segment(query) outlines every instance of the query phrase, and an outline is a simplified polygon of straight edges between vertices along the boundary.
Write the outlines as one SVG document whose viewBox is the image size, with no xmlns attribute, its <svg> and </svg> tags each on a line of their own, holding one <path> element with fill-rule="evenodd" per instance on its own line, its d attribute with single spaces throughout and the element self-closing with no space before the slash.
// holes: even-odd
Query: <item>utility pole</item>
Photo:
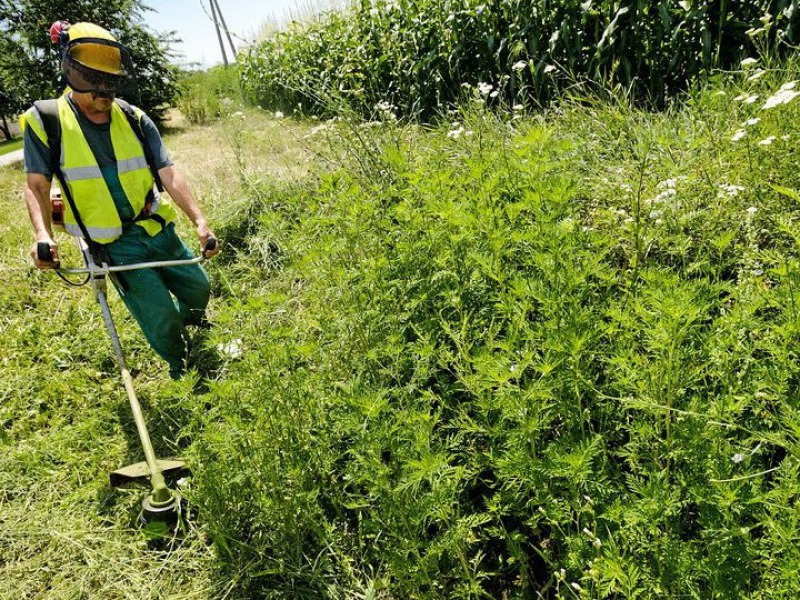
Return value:
<svg viewBox="0 0 800 600">
<path fill-rule="evenodd" d="M 222 31 L 224 31 L 231 49 L 232 59 L 236 61 L 236 49 L 226 24 L 217 0 L 209 0 L 212 15 L 225 66 L 229 66 L 225 47 L 222 36 Z"/>
</svg>

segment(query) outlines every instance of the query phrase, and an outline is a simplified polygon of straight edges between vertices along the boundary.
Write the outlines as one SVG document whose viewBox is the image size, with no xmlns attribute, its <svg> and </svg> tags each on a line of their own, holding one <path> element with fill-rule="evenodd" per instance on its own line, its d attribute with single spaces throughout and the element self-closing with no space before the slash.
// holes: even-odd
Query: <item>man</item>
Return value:
<svg viewBox="0 0 800 600">
<path fill-rule="evenodd" d="M 38 102 L 23 115 L 25 168 L 27 175 L 25 197 L 37 244 L 44 242 L 51 248 L 52 261 L 39 260 L 35 243 L 31 258 L 38 269 L 57 267 L 58 247 L 53 239 L 50 191 L 53 174 L 58 176 L 64 197 L 64 225 L 68 232 L 88 239 L 95 253 L 114 265 L 151 261 L 187 259 L 194 255 L 176 234 L 173 221 L 177 214 L 171 202 L 153 191 L 155 174 L 172 200 L 192 222 L 206 258 L 215 255 L 219 249 L 208 242 L 215 237 L 182 174 L 174 166 L 151 119 L 141 111 L 115 98 L 115 93 L 127 75 L 125 68 L 126 51 L 108 31 L 89 22 L 70 25 L 64 21 L 53 24 L 50 35 L 60 43 L 62 66 L 68 87 L 66 93 L 54 101 Z M 184 370 L 187 347 L 185 324 L 202 325 L 210 293 L 209 277 L 199 264 L 167 268 L 136 270 L 118 274 L 117 288 L 154 350 L 168 362 L 171 377 L 179 378 Z M 60 126 L 61 143 L 50 146 L 47 135 L 52 135 L 54 121 Z"/>
</svg>

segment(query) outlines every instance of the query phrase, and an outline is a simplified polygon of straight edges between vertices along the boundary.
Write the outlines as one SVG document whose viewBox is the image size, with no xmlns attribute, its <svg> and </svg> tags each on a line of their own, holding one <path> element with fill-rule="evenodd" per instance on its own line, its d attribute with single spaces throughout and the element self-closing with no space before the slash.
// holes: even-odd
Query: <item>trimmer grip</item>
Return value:
<svg viewBox="0 0 800 600">
<path fill-rule="evenodd" d="M 53 258 L 52 249 L 48 242 L 37 242 L 37 257 L 39 261 L 46 262 L 53 262 Z"/>
<path fill-rule="evenodd" d="M 215 250 L 216 249 L 218 244 L 218 240 L 213 237 L 211 237 L 206 240 L 205 249 L 204 249 L 206 252 Z"/>
</svg>

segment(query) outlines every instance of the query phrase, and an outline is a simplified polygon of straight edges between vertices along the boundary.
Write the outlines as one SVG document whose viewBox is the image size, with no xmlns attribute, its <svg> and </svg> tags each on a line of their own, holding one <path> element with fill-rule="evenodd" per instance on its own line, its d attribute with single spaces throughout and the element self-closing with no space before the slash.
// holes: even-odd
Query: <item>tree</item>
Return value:
<svg viewBox="0 0 800 600">
<path fill-rule="evenodd" d="M 0 0 L 0 118 L 14 115 L 39 98 L 56 97 L 64 88 L 57 49 L 51 43 L 48 32 L 51 22 L 61 19 L 75 23 L 83 21 L 93 22 L 111 31 L 129 50 L 136 83 L 133 96 L 126 98 L 147 112 L 157 122 L 162 120 L 166 109 L 177 96 L 177 68 L 170 64 L 170 44 L 175 41 L 174 33 L 157 33 L 147 28 L 143 20 L 144 11 L 151 10 L 140 0 L 4 0 Z"/>
</svg>

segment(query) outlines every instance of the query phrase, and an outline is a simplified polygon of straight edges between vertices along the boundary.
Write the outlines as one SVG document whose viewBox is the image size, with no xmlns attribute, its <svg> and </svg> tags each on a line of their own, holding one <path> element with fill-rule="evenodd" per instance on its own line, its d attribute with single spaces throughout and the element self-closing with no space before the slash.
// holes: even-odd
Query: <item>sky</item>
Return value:
<svg viewBox="0 0 800 600">
<path fill-rule="evenodd" d="M 223 63 L 222 55 L 208 0 L 145 0 L 145 4 L 155 10 L 145 12 L 145 20 L 150 28 L 157 31 L 175 31 L 183 41 L 173 47 L 186 55 L 182 63 L 191 62 L 197 63 L 204 68 Z M 303 14 L 307 14 L 311 9 L 307 1 L 304 5 L 296 0 L 217 0 L 225 23 L 237 48 L 254 38 L 265 23 L 276 25 Z M 227 37 L 222 33 L 229 62 L 231 58 L 230 48 Z"/>
</svg>

